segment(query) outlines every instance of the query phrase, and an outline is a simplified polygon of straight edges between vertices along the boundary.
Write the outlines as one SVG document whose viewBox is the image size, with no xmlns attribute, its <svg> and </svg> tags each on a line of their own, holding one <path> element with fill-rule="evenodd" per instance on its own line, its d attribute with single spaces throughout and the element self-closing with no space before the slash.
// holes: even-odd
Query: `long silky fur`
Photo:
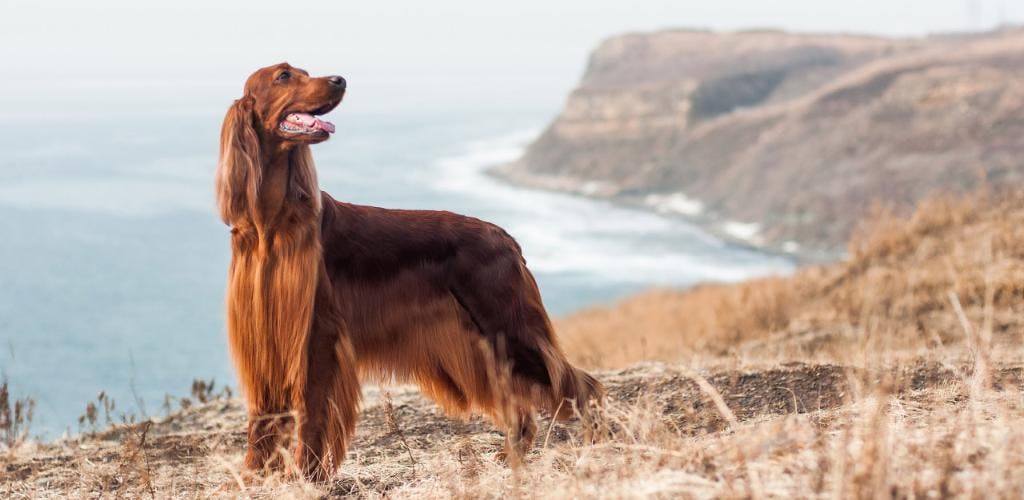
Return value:
<svg viewBox="0 0 1024 500">
<path fill-rule="evenodd" d="M 362 379 L 413 381 L 450 413 L 483 412 L 506 429 L 506 452 L 521 455 L 534 440 L 536 410 L 546 408 L 562 419 L 579 412 L 586 419 L 587 401 L 602 397 L 599 381 L 571 365 L 559 347 L 538 288 L 514 239 L 499 227 L 477 219 L 439 211 L 391 210 L 339 202 L 319 190 L 309 146 L 262 139 L 258 111 L 273 118 L 304 90 L 328 89 L 322 83 L 307 87 L 266 84 L 272 66 L 256 72 L 247 83 L 246 95 L 231 106 L 224 121 L 216 181 L 217 199 L 221 217 L 232 229 L 232 254 L 227 287 L 227 325 L 230 349 L 249 408 L 247 468 L 280 467 L 273 457 L 293 433 L 299 439 L 292 453 L 303 474 L 312 479 L 328 479 L 343 459 L 356 425 Z M 323 96 L 310 99 L 310 108 L 319 108 Z M 275 415 L 289 415 L 278 421 L 267 421 Z"/>
<path fill-rule="evenodd" d="M 226 294 L 227 324 L 230 351 L 239 376 L 241 388 L 254 418 L 276 412 L 297 411 L 301 429 L 308 379 L 308 345 L 318 286 L 324 286 L 320 237 L 321 202 L 314 164 L 308 145 L 296 146 L 290 155 L 285 205 L 276 217 L 260 213 L 259 195 L 266 189 L 258 135 L 253 128 L 249 98 L 242 98 L 229 109 L 221 134 L 221 150 L 216 177 L 217 198 L 221 216 L 232 228 L 232 250 Z M 321 468 L 332 471 L 344 456 L 346 444 L 354 429 L 359 395 L 357 381 L 339 372 L 333 380 L 316 380 L 317 384 L 328 385 L 327 418 L 321 423 L 323 436 L 321 449 L 305 450 L 322 461 Z M 346 338 L 341 338 L 335 348 L 335 363 L 351 363 L 352 354 Z"/>
</svg>

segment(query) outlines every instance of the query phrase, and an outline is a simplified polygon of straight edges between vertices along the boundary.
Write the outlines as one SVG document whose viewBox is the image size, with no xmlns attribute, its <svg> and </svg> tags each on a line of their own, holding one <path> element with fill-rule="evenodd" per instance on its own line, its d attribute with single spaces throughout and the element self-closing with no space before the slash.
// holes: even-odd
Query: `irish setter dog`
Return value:
<svg viewBox="0 0 1024 500">
<path fill-rule="evenodd" d="M 449 413 L 481 412 L 506 430 L 504 457 L 521 457 L 533 443 L 536 411 L 544 408 L 560 419 L 586 409 L 586 401 L 600 397 L 601 386 L 594 378 L 571 365 L 559 347 L 536 284 L 514 239 L 499 227 L 477 219 L 441 211 L 394 210 L 343 203 L 320 191 L 309 146 L 327 140 L 335 127 L 318 117 L 333 110 L 342 100 L 347 82 L 339 76 L 310 77 L 307 72 L 284 63 L 256 70 L 246 81 L 244 95 L 231 106 L 223 123 L 216 187 L 220 216 L 231 228 L 231 260 L 227 288 L 227 326 L 230 348 L 249 410 L 246 467 L 259 470 L 282 468 L 287 458 L 277 450 L 289 450 L 301 472 L 311 479 L 328 479 L 343 459 L 355 428 L 362 380 L 412 381 Z"/>
</svg>

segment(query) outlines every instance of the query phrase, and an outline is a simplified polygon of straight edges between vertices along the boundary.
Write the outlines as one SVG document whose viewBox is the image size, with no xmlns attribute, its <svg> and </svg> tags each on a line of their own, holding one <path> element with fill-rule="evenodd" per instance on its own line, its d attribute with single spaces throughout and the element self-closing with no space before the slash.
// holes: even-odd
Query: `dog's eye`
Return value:
<svg viewBox="0 0 1024 500">
<path fill-rule="evenodd" d="M 280 82 L 287 81 L 291 76 L 290 72 L 286 71 L 283 71 L 277 76 L 276 80 Z"/>
</svg>

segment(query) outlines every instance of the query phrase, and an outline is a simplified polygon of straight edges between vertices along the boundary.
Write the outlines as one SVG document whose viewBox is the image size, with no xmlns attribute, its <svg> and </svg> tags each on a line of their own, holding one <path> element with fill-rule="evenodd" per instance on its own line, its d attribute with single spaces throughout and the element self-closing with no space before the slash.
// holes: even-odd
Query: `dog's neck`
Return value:
<svg viewBox="0 0 1024 500">
<path fill-rule="evenodd" d="M 292 168 L 291 163 L 292 149 L 282 150 L 276 148 L 261 155 L 262 178 L 258 193 L 256 207 L 257 211 L 256 218 L 256 223 L 264 226 L 272 225 L 284 208 L 287 202 Z"/>
<path fill-rule="evenodd" d="M 308 146 L 298 144 L 297 146 L 272 148 L 261 156 L 262 177 L 257 196 L 254 223 L 265 229 L 276 229 L 296 223 L 317 221 L 319 216 L 319 193 L 313 164 L 310 158 Z"/>
</svg>

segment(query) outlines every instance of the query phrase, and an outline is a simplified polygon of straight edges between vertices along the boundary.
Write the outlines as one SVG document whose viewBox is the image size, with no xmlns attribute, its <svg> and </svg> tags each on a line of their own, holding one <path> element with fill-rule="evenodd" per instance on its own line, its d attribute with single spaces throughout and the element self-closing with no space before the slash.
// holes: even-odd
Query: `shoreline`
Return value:
<svg viewBox="0 0 1024 500">
<path fill-rule="evenodd" d="M 845 259 L 845 252 L 829 252 L 801 250 L 787 250 L 779 246 L 755 242 L 756 238 L 745 238 L 737 236 L 735 230 L 730 232 L 728 228 L 738 226 L 757 226 L 726 219 L 713 213 L 709 213 L 702 208 L 691 210 L 687 213 L 677 210 L 658 210 L 644 200 L 651 194 L 639 194 L 631 195 L 619 193 L 598 183 L 563 177 L 539 175 L 510 169 L 515 163 L 505 163 L 486 168 L 483 172 L 485 175 L 513 186 L 571 195 L 590 200 L 606 201 L 619 206 L 631 208 L 689 222 L 708 234 L 713 236 L 732 246 L 790 260 L 797 268 L 812 265 L 833 263 Z M 700 206 L 704 205 L 700 200 L 691 199 L 687 202 Z"/>
</svg>

